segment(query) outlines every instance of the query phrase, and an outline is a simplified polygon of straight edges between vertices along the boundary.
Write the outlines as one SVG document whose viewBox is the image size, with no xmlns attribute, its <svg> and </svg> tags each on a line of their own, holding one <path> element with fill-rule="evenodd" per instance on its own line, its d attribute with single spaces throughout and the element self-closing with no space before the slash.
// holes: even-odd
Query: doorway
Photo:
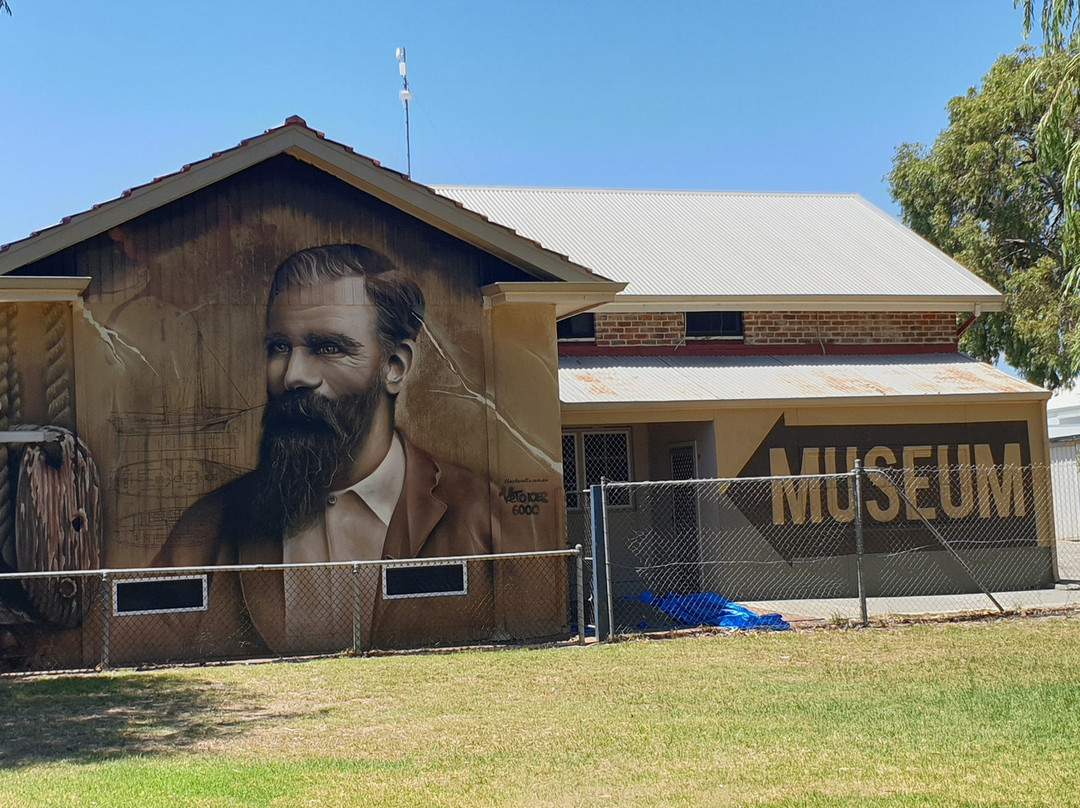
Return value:
<svg viewBox="0 0 1080 808">
<path fill-rule="evenodd" d="M 698 486 L 692 483 L 679 485 L 677 481 L 687 481 L 697 479 L 697 459 L 696 442 L 670 445 L 669 451 L 671 490 L 670 509 L 673 542 L 669 562 L 672 566 L 671 590 L 679 594 L 688 594 L 701 590 L 698 496 Z"/>
</svg>

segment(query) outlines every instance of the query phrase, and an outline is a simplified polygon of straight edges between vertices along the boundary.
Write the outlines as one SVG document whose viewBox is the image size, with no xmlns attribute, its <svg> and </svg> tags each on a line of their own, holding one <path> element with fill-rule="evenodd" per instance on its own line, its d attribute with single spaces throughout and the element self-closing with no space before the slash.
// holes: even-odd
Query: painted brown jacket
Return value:
<svg viewBox="0 0 1080 808">
<path fill-rule="evenodd" d="M 404 487 L 388 527 L 383 554 L 384 559 L 409 559 L 492 553 L 500 548 L 497 491 L 487 480 L 460 466 L 437 460 L 402 436 L 406 462 Z M 306 653 L 342 650 L 341 637 L 336 648 L 301 647 L 286 638 L 284 578 L 280 570 L 212 574 L 207 612 L 168 615 L 173 642 L 183 649 L 198 645 L 197 656 L 257 652 L 260 643 L 272 653 Z M 360 639 L 363 646 L 379 648 L 455 644 L 498 638 L 504 620 L 495 593 L 495 575 L 507 576 L 507 570 L 496 571 L 492 561 L 469 563 L 467 595 L 383 600 L 380 581 L 376 592 L 366 591 L 363 597 L 374 597 L 370 636 Z M 282 536 L 259 535 L 252 526 L 258 523 L 252 512 L 256 476 L 252 472 L 202 497 L 183 514 L 154 559 L 153 566 L 214 566 L 226 564 L 278 564 L 283 561 Z M 340 609 L 351 610 L 352 602 L 345 602 Z"/>
</svg>

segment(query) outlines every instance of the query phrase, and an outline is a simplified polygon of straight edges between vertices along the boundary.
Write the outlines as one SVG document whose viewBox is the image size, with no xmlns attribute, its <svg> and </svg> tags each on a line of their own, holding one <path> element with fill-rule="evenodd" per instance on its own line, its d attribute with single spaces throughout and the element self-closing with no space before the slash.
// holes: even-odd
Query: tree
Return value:
<svg viewBox="0 0 1080 808">
<path fill-rule="evenodd" d="M 1047 173 L 1062 173 L 1063 209 L 1060 239 L 1064 263 L 1068 271 L 1065 284 L 1065 293 L 1076 293 L 1080 284 L 1080 126 L 1080 22 L 1080 2 L 1076 0 L 1041 0 L 1040 25 L 1044 40 L 1044 53 L 1048 55 L 1069 55 L 1054 83 L 1054 90 L 1044 102 L 1036 133 L 1040 161 Z M 1024 12 L 1023 35 L 1027 38 L 1034 25 L 1036 0 L 1014 0 L 1014 7 L 1022 7 Z M 1045 82 L 1037 66 L 1032 74 L 1024 104 L 1032 108 L 1039 106 L 1036 96 L 1039 85 Z"/>
<path fill-rule="evenodd" d="M 949 124 L 928 150 L 923 144 L 904 143 L 897 149 L 889 177 L 891 197 L 900 205 L 904 222 L 1005 294 L 1004 312 L 984 314 L 964 336 L 961 348 L 990 362 L 1002 356 L 1032 382 L 1052 388 L 1070 384 L 1080 369 L 1080 296 L 1063 294 L 1069 273 L 1063 240 L 1067 207 L 1063 168 L 1041 159 L 1037 136 L 1040 122 L 1067 74 L 1072 56 L 1061 50 L 1037 58 L 1031 49 L 999 58 L 983 78 L 982 86 L 949 101 Z"/>
</svg>

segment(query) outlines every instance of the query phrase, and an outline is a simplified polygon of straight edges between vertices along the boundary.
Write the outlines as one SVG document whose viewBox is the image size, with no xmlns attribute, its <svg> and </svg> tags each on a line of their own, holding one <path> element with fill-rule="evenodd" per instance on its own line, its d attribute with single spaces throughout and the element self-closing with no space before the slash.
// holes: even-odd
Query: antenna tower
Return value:
<svg viewBox="0 0 1080 808">
<path fill-rule="evenodd" d="M 410 119 L 410 105 L 413 95 L 409 88 L 407 74 L 406 51 L 404 47 L 397 47 L 396 56 L 399 66 L 399 73 L 402 79 L 402 89 L 399 94 L 400 99 L 403 103 L 405 114 L 406 138 L 406 149 L 407 167 L 406 176 L 411 178 L 411 142 Z"/>
</svg>

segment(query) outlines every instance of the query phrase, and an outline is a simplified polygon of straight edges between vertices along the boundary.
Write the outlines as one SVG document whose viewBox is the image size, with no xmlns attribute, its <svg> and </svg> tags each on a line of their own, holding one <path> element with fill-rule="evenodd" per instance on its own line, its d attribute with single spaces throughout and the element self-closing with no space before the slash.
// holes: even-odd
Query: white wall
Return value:
<svg viewBox="0 0 1080 808">
<path fill-rule="evenodd" d="M 1080 439 L 1062 444 L 1051 444 L 1051 470 L 1056 532 L 1057 540 L 1080 541 L 1080 466 L 1077 461 L 1077 457 L 1080 452 Z"/>
</svg>

